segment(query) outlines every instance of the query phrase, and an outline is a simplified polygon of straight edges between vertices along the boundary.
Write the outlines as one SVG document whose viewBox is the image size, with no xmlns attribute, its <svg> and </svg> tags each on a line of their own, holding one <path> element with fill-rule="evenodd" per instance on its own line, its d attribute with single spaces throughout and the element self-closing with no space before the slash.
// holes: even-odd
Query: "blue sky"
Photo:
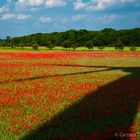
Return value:
<svg viewBox="0 0 140 140">
<path fill-rule="evenodd" d="M 8 35 L 13 36 L 18 36 L 31 34 L 40 32 L 45 33 L 59 31 L 63 31 L 71 29 L 81 29 L 96 30 L 100 30 L 106 28 L 123 29 L 127 29 L 131 28 L 140 27 L 140 0 L 0 0 L 0 38 L 4 38 Z"/>
</svg>

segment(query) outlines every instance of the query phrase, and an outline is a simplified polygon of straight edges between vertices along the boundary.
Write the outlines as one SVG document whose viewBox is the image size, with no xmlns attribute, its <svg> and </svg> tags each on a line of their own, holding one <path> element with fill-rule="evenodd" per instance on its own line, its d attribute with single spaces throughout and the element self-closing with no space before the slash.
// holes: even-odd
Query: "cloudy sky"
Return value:
<svg viewBox="0 0 140 140">
<path fill-rule="evenodd" d="M 140 0 L 0 0 L 0 38 L 3 38 L 8 35 L 13 36 L 18 36 L 41 32 L 45 33 L 46 32 L 63 31 L 71 29 L 82 29 L 95 30 L 99 30 L 110 27 L 116 29 L 127 29 L 131 28 L 140 27 Z"/>
</svg>

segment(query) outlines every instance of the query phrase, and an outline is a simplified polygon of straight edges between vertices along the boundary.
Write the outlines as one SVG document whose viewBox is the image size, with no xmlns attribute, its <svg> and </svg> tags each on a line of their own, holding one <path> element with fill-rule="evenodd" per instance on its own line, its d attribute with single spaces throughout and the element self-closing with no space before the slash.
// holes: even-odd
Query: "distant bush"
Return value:
<svg viewBox="0 0 140 140">
<path fill-rule="evenodd" d="M 75 51 L 75 49 L 78 47 L 74 44 L 72 44 L 71 48 Z"/>
<path fill-rule="evenodd" d="M 38 50 L 39 46 L 37 43 L 33 43 L 32 46 L 33 50 Z"/>
<path fill-rule="evenodd" d="M 133 47 L 130 47 L 130 51 L 134 51 L 132 52 L 136 51 L 137 48 L 135 46 L 131 46 Z"/>
<path fill-rule="evenodd" d="M 97 47 L 100 51 L 104 51 L 102 50 L 106 47 L 104 46 L 99 46 Z"/>
<path fill-rule="evenodd" d="M 93 42 L 92 41 L 88 41 L 87 43 L 86 41 L 86 46 L 89 50 L 92 49 L 93 51 Z"/>
<path fill-rule="evenodd" d="M 22 43 L 18 44 L 16 44 L 16 47 L 24 48 L 24 44 Z"/>
<path fill-rule="evenodd" d="M 46 47 L 50 49 L 51 51 L 55 46 L 55 45 L 52 41 L 48 41 L 46 44 Z"/>
<path fill-rule="evenodd" d="M 70 41 L 71 40 L 65 40 L 64 43 L 63 41 L 61 45 L 63 45 L 61 46 L 67 49 L 67 48 L 71 49 L 70 48 L 72 45 Z"/>
<path fill-rule="evenodd" d="M 115 50 L 119 50 L 120 51 L 124 49 L 124 45 L 122 41 L 119 40 L 119 41 L 115 43 Z"/>
</svg>

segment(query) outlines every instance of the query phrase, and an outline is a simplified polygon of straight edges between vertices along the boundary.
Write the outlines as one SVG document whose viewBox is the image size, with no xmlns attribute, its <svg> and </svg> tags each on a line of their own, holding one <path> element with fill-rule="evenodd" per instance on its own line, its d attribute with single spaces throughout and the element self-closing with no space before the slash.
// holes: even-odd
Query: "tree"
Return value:
<svg viewBox="0 0 140 140">
<path fill-rule="evenodd" d="M 55 46 L 55 45 L 52 41 L 48 41 L 46 44 L 46 47 L 50 49 L 51 51 Z"/>
<path fill-rule="evenodd" d="M 93 49 L 93 43 L 90 39 L 90 41 L 86 42 L 86 46 L 89 50 L 92 49 Z"/>
<path fill-rule="evenodd" d="M 70 41 L 68 40 L 67 40 L 63 42 L 62 45 L 63 47 L 67 49 L 68 47 L 70 50 L 71 45 L 72 45 Z"/>
<path fill-rule="evenodd" d="M 71 46 L 74 51 L 75 51 L 76 47 L 77 48 L 76 44 L 72 44 L 72 46 Z"/>
<path fill-rule="evenodd" d="M 32 46 L 33 50 L 38 50 L 39 46 L 37 43 L 33 43 Z"/>
<path fill-rule="evenodd" d="M 105 37 L 104 33 L 100 32 L 102 33 L 99 32 L 95 37 L 94 39 L 93 39 L 96 46 L 103 46 L 107 45 L 106 39 L 106 35 Z"/>
<path fill-rule="evenodd" d="M 136 51 L 137 48 L 135 46 L 131 46 L 130 49 L 130 51 L 134 51 L 132 52 Z"/>
<path fill-rule="evenodd" d="M 117 38 L 116 34 L 117 32 L 117 31 L 111 28 L 106 28 L 101 31 L 99 32 L 102 32 L 105 36 L 105 42 L 107 46 L 108 44 L 108 46 L 115 43 L 115 42 Z"/>
<path fill-rule="evenodd" d="M 1 46 L 6 46 L 10 47 L 19 46 L 20 43 L 22 43 L 26 46 L 32 46 L 33 43 L 37 43 L 40 46 L 47 46 L 46 43 L 46 42 L 50 41 L 54 44 L 58 46 L 62 46 L 67 49 L 68 48 L 72 47 L 72 45 L 73 43 L 76 47 L 89 46 L 89 49 L 91 49 L 89 44 L 91 43 L 88 41 L 92 41 L 93 42 L 93 46 L 109 46 L 109 48 L 112 44 L 117 50 L 121 50 L 125 47 L 123 46 L 131 46 L 129 47 L 133 46 L 131 45 L 140 46 L 140 28 L 131 29 L 127 30 L 117 30 L 119 31 L 110 28 L 106 28 L 106 29 L 99 31 L 78 30 L 69 30 L 64 32 L 42 33 L 33 34 L 26 36 L 16 37 L 12 38 L 9 36 L 8 36 L 3 40 L 2 38 L 1 42 Z M 122 48 L 121 46 L 120 48 L 120 44 L 123 44 Z"/>
<path fill-rule="evenodd" d="M 12 39 L 10 36 L 7 36 L 6 39 L 6 46 L 13 48 Z"/>
<path fill-rule="evenodd" d="M 20 42 L 19 47 L 24 48 L 24 44 L 22 42 L 21 44 Z"/>
<path fill-rule="evenodd" d="M 119 50 L 119 51 L 124 49 L 124 45 L 120 39 L 117 43 L 116 41 L 115 48 L 115 50 Z"/>
<path fill-rule="evenodd" d="M 77 41 L 80 45 L 81 46 L 85 46 L 86 44 L 87 39 L 88 41 L 88 31 L 84 29 L 80 30 L 79 29 L 77 36 L 77 38 L 76 43 Z"/>
<path fill-rule="evenodd" d="M 100 51 L 104 51 L 102 50 L 106 47 L 104 46 L 98 46 L 98 48 Z"/>
</svg>

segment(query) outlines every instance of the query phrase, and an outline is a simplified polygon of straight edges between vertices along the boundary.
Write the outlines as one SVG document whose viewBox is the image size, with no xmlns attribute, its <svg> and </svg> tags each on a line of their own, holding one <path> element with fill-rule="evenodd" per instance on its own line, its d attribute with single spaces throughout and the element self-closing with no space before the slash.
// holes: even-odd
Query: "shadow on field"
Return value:
<svg viewBox="0 0 140 140">
<path fill-rule="evenodd" d="M 58 74 L 53 75 L 49 75 L 37 76 L 20 79 L 17 79 L 10 81 L 11 80 L 5 81 L 0 82 L 0 84 L 5 84 L 13 82 L 18 82 L 27 81 L 40 79 L 47 78 L 56 77 L 69 76 L 76 75 L 80 74 L 78 75 L 83 74 L 81 75 L 86 74 L 88 74 L 102 71 L 107 71 L 111 69 L 106 69 L 102 70 L 95 70 L 82 72 L 78 72 L 74 73 L 76 72 L 72 73 Z M 114 69 L 115 70 L 118 68 Z"/>
<path fill-rule="evenodd" d="M 102 140 L 119 139 L 123 139 L 128 140 L 130 139 L 129 135 L 132 134 L 131 130 L 136 114 L 138 110 L 138 103 L 140 100 L 140 68 L 121 68 L 123 71 L 131 73 L 129 75 L 119 79 L 100 88 L 95 91 L 90 93 L 77 103 L 74 104 L 62 112 L 58 114 L 49 122 L 47 122 L 38 128 L 33 132 L 21 139 L 24 140 Z M 109 70 L 113 70 L 115 68 L 109 68 Z M 133 136 L 137 136 L 134 133 Z"/>
<path fill-rule="evenodd" d="M 77 67 L 92 68 L 96 68 L 96 70 L 86 71 L 82 72 L 70 73 L 61 74 L 49 75 L 37 76 L 25 78 L 12 80 L 13 81 L 7 80 L 9 81 L 4 81 L 0 82 L 0 84 L 5 84 L 13 82 L 18 82 L 27 81 L 41 79 L 45 78 L 58 77 L 66 76 L 79 75 L 94 73 L 99 72 L 105 71 L 118 70 L 122 70 L 126 69 L 125 70 L 129 69 L 130 71 L 131 73 L 131 71 L 139 69 L 140 68 L 135 67 L 133 68 L 129 67 L 131 68 L 125 67 L 119 67 L 103 66 L 90 66 L 78 65 L 74 65 L 58 64 L 42 64 L 44 65 L 51 66 L 55 66 L 70 67 Z"/>
</svg>

